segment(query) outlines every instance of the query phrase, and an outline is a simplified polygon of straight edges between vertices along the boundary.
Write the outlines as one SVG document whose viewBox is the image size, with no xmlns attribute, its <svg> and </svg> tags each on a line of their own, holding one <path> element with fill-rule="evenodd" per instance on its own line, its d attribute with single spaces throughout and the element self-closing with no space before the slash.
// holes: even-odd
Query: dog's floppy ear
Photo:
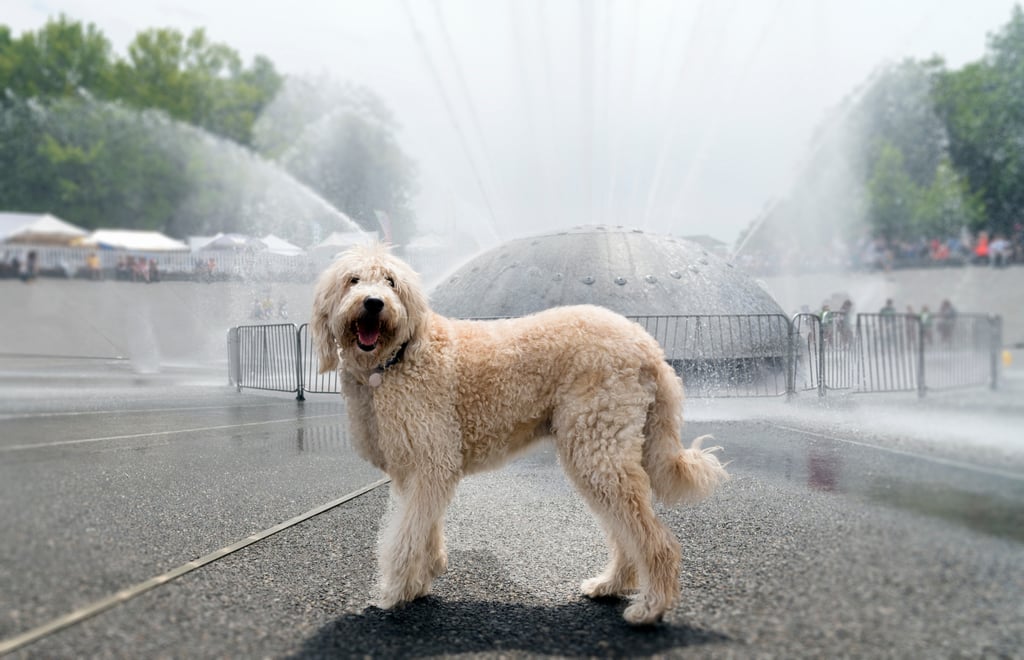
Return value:
<svg viewBox="0 0 1024 660">
<path fill-rule="evenodd" d="M 324 373 L 337 370 L 338 366 L 338 355 L 335 337 L 328 322 L 331 308 L 336 302 L 332 294 L 335 282 L 330 269 L 320 277 L 316 287 L 312 312 L 312 318 L 309 324 L 311 342 L 318 359 L 318 373 Z"/>
<path fill-rule="evenodd" d="M 409 327 L 406 354 L 411 359 L 415 359 L 420 348 L 424 346 L 429 336 L 430 320 L 431 312 L 427 298 L 424 293 L 418 274 L 405 263 L 399 261 L 395 266 L 398 281 L 397 290 L 405 308 Z"/>
</svg>

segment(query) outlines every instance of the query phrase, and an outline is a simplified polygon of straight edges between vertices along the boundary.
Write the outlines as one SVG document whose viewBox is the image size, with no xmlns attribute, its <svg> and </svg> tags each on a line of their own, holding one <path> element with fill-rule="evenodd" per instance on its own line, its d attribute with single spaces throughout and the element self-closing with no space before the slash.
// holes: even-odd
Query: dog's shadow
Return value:
<svg viewBox="0 0 1024 660">
<path fill-rule="evenodd" d="M 649 655 L 683 647 L 728 641 L 729 637 L 715 632 L 676 624 L 631 627 L 620 617 L 626 603 L 615 599 L 590 600 L 586 598 L 560 605 L 527 604 L 476 600 L 450 601 L 430 595 L 393 612 L 371 607 L 358 614 L 346 614 L 318 631 L 294 657 L 416 657 L 487 652 L 521 652 L 560 656 L 596 656 L 613 657 Z"/>
</svg>

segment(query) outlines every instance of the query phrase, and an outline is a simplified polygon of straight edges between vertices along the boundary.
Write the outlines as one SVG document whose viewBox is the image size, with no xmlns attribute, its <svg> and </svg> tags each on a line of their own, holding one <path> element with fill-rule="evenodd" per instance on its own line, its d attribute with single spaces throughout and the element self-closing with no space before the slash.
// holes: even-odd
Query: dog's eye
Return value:
<svg viewBox="0 0 1024 660">
<path fill-rule="evenodd" d="M 388 277 L 387 276 L 386 281 L 389 285 L 391 288 L 395 288 L 395 281 L 392 277 Z"/>
<path fill-rule="evenodd" d="M 356 276 L 352 276 L 349 281 L 349 284 L 352 285 L 358 284 L 360 280 L 360 278 Z"/>
</svg>

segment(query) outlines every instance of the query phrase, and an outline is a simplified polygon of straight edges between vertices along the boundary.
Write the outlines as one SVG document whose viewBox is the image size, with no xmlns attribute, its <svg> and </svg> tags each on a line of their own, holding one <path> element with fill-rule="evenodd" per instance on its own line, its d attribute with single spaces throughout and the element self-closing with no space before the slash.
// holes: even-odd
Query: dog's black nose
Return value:
<svg viewBox="0 0 1024 660">
<path fill-rule="evenodd" d="M 367 297 L 364 301 L 363 305 L 366 310 L 373 313 L 378 313 L 383 309 L 384 303 L 382 299 L 371 297 Z"/>
</svg>

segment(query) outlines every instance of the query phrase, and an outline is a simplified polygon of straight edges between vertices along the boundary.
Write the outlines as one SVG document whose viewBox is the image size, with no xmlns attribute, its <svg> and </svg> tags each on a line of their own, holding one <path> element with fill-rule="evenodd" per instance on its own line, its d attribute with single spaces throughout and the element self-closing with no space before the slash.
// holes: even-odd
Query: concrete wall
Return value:
<svg viewBox="0 0 1024 660">
<path fill-rule="evenodd" d="M 15 280 L 0 280 L 0 306 L 3 310 L 3 321 L 0 325 L 0 350 L 1 354 L 107 357 L 129 357 L 139 371 L 155 370 L 160 364 L 226 365 L 226 331 L 234 325 L 251 323 L 252 299 L 269 295 L 275 304 L 283 298 L 288 301 L 289 321 L 300 325 L 310 318 L 313 283 L 271 284 L 164 282 L 148 285 L 123 282 L 40 279 L 28 285 Z M 833 297 L 836 306 L 848 295 L 859 312 L 876 312 L 890 296 L 901 312 L 908 303 L 918 310 L 926 303 L 934 311 L 947 296 L 961 312 L 997 313 L 1004 317 L 1004 345 L 1024 345 L 1024 267 L 997 270 L 976 268 L 899 271 L 889 274 L 824 275 L 763 278 L 762 283 L 790 314 L 805 304 L 817 311 L 822 301 Z"/>
<path fill-rule="evenodd" d="M 288 321 L 300 325 L 308 320 L 312 299 L 313 284 L 267 284 L 168 282 L 149 284 L 109 281 L 62 280 L 42 278 L 28 284 L 13 280 L 0 280 L 0 304 L 4 310 L 0 333 L 0 353 L 95 357 L 123 357 L 132 359 L 140 371 L 153 370 L 160 364 L 226 364 L 226 331 L 233 325 L 252 323 L 251 314 L 254 298 L 269 295 L 275 306 L 282 298 L 288 301 Z"/>
</svg>

